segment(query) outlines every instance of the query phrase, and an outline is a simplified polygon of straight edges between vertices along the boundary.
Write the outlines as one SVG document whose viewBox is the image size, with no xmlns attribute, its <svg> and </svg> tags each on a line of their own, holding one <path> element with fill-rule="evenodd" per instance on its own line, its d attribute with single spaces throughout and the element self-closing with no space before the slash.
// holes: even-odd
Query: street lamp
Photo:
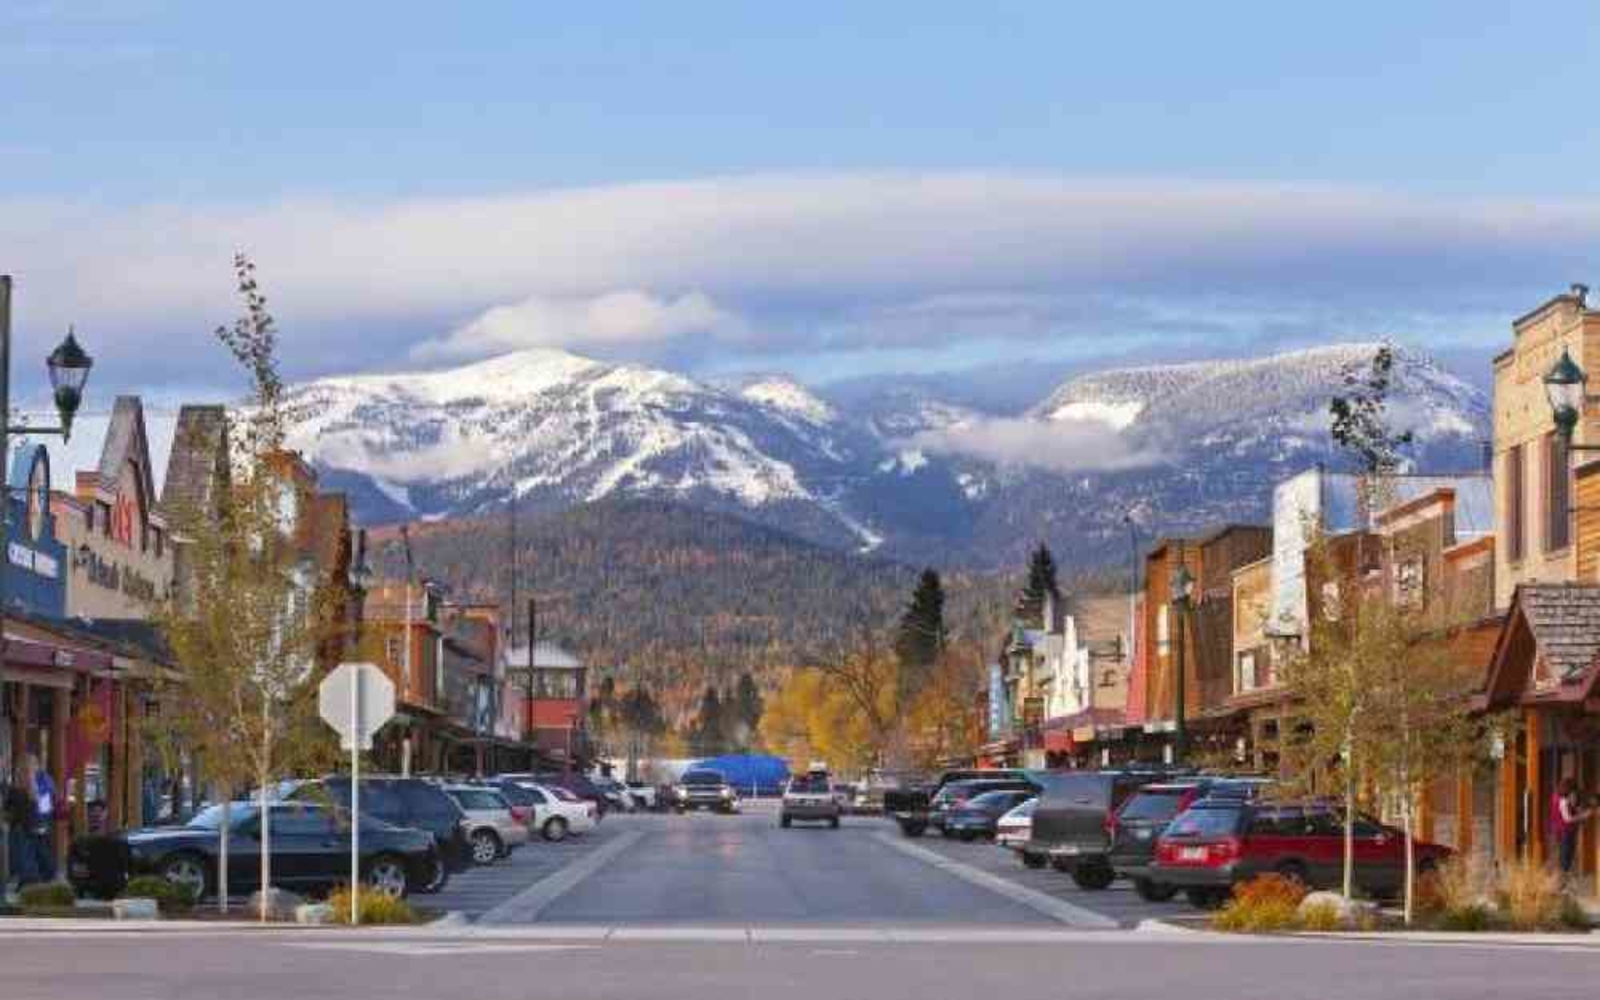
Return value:
<svg viewBox="0 0 1600 1000">
<path fill-rule="evenodd" d="M 1557 430 L 1567 451 L 1600 451 L 1600 445 L 1573 444 L 1572 439 L 1586 399 L 1587 375 L 1571 356 L 1569 351 L 1564 348 L 1560 357 L 1542 379 L 1546 395 Z"/>
<path fill-rule="evenodd" d="M 9 455 L 9 435 L 13 433 L 25 435 L 58 435 L 65 440 L 69 438 L 72 421 L 82 401 L 84 388 L 94 361 L 78 344 L 70 327 L 64 341 L 47 357 L 47 369 L 60 422 L 59 427 L 10 427 L 10 395 L 11 299 L 13 281 L 10 275 L 0 275 L 0 459 Z M 7 884 L 10 878 L 9 835 L 0 836 L 0 886 Z M 4 650 L 5 569 L 9 559 L 0 558 L 0 651 Z M 9 515 L 9 506 L 0 515 Z M 9 505 L 9 490 L 4 494 Z M 13 748 L 14 753 L 24 748 Z"/>
<path fill-rule="evenodd" d="M 1195 580 L 1183 561 L 1183 552 L 1180 546 L 1178 564 L 1172 572 L 1170 580 L 1171 598 L 1175 632 L 1174 655 L 1174 712 L 1173 763 L 1181 766 L 1186 756 L 1186 675 L 1184 629 L 1185 614 L 1190 604 Z"/>
</svg>

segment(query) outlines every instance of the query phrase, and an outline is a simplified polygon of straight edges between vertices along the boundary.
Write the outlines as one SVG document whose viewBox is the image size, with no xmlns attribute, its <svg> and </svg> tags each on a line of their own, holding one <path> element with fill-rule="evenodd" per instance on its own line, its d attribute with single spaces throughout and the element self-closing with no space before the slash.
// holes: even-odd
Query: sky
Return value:
<svg viewBox="0 0 1600 1000">
<path fill-rule="evenodd" d="M 1490 3 L 1197 4 L 743 3 L 193 3 L 157 0 L 0 0 L 0 72 L 7 94 L 0 138 L 0 271 L 16 276 L 17 393 L 29 394 L 28 357 L 42 357 L 72 322 L 98 363 L 93 389 L 172 401 L 230 393 L 238 375 L 210 332 L 238 312 L 229 265 L 236 249 L 251 253 L 282 331 L 281 360 L 290 377 L 442 367 L 525 347 L 553 347 L 702 374 L 783 370 L 816 384 L 877 374 L 1235 356 L 1378 335 L 1436 352 L 1470 374 L 1508 341 L 1510 320 L 1576 281 L 1600 278 L 1600 142 L 1587 40 L 1600 34 L 1600 6 Z"/>
</svg>

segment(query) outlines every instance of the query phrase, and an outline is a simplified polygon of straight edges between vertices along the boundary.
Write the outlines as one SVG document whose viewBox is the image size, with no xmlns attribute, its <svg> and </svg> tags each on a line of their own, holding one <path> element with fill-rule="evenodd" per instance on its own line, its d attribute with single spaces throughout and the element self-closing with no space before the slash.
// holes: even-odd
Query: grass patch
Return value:
<svg viewBox="0 0 1600 1000">
<path fill-rule="evenodd" d="M 40 916 L 58 916 L 65 910 L 69 915 L 74 911 L 75 895 L 71 887 L 65 884 L 52 882 L 28 885 L 22 889 L 19 895 L 20 907 L 25 914 Z"/>
</svg>

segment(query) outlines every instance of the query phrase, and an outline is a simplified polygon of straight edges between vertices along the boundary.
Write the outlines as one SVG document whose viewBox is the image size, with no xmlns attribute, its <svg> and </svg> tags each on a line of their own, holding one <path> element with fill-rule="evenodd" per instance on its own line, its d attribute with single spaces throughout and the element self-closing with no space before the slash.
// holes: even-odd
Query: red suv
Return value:
<svg viewBox="0 0 1600 1000">
<path fill-rule="evenodd" d="M 1196 803 L 1170 823 L 1158 842 L 1148 876 L 1161 883 L 1183 888 L 1190 902 L 1204 909 L 1222 904 L 1234 885 L 1271 871 L 1297 879 L 1314 888 L 1338 887 L 1343 871 L 1343 815 L 1330 803 L 1257 802 L 1209 797 Z M 1364 816 L 1357 816 L 1354 832 L 1354 881 L 1359 888 L 1376 896 L 1398 894 L 1403 884 L 1405 846 L 1403 833 Z M 1432 870 L 1451 853 L 1450 848 L 1417 840 L 1413 846 L 1418 873 Z"/>
</svg>

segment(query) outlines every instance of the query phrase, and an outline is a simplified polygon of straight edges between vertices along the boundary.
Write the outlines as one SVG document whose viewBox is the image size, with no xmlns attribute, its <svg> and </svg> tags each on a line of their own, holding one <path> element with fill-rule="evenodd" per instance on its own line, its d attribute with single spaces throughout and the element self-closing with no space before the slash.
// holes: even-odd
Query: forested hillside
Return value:
<svg viewBox="0 0 1600 1000">
<path fill-rule="evenodd" d="M 708 683 L 730 688 L 741 671 L 749 670 L 766 686 L 774 671 L 841 648 L 865 627 L 891 628 L 911 594 L 917 569 L 829 549 L 732 516 L 650 500 L 614 500 L 538 516 L 523 515 L 518 524 L 518 591 L 523 605 L 530 594 L 538 599 L 540 636 L 567 643 L 601 671 L 627 682 L 642 680 L 664 693 L 669 715 L 682 715 Z M 418 574 L 449 582 L 458 597 L 501 602 L 509 592 L 511 533 L 506 515 L 449 520 L 414 526 L 410 535 Z M 1013 581 L 1000 576 L 947 574 L 951 628 L 999 637 Z M 374 567 L 384 576 L 402 578 L 406 565 L 398 532 L 390 529 L 372 535 Z M 518 629 L 525 628 L 525 613 L 519 608 Z"/>
</svg>

